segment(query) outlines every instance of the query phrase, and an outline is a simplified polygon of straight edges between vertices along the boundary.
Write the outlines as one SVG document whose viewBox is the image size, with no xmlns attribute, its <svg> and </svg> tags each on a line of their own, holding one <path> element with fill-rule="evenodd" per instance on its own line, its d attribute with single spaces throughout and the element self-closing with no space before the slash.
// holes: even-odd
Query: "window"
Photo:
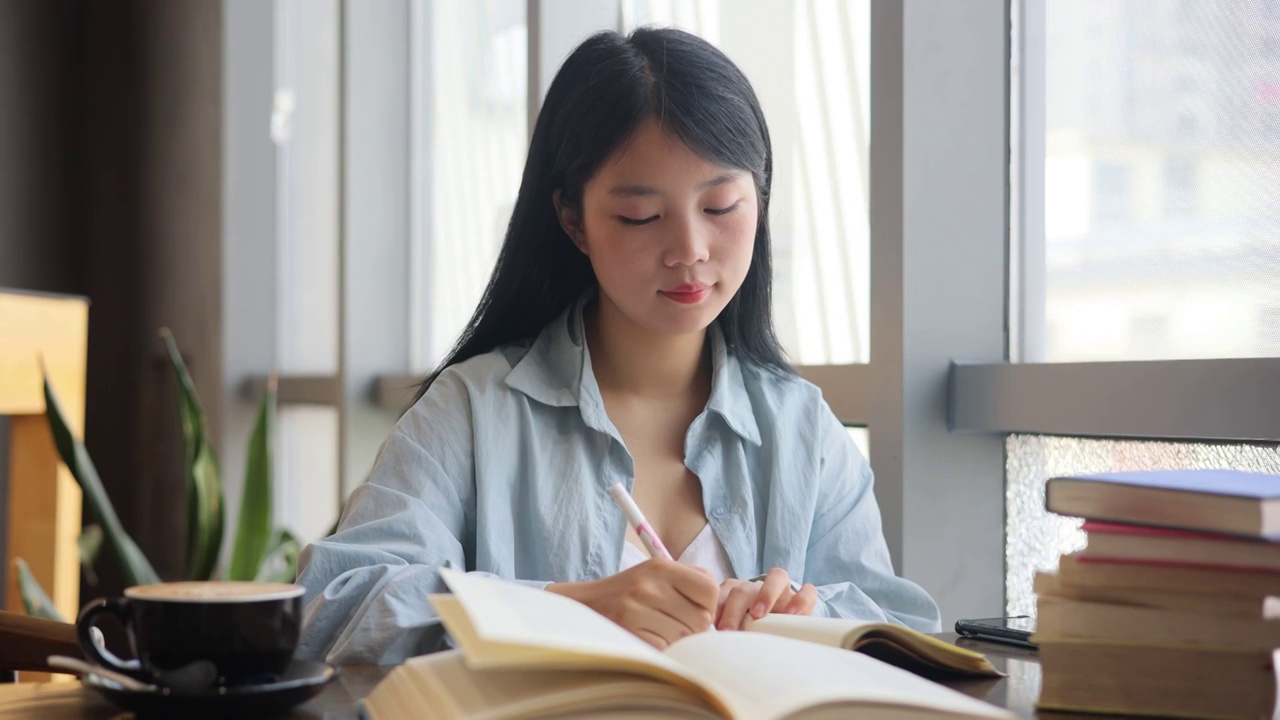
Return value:
<svg viewBox="0 0 1280 720">
<path fill-rule="evenodd" d="M 1014 184 L 1011 311 L 1017 338 L 1010 353 L 1023 364 L 992 363 L 958 368 L 953 375 L 953 429 L 1006 435 L 1006 603 L 1008 613 L 1034 613 L 1033 575 L 1084 544 L 1078 521 L 1044 511 L 1044 482 L 1052 476 L 1071 473 L 1158 469 L 1225 468 L 1280 473 L 1275 416 L 1280 400 L 1264 380 L 1280 370 L 1280 321 L 1275 309 L 1280 270 L 1280 141 L 1270 122 L 1280 104 L 1264 90 L 1280 60 L 1255 40 L 1266 34 L 1259 3 L 1202 3 L 1160 0 L 1139 3 L 1015 0 L 1012 140 Z"/>
<path fill-rule="evenodd" d="M 870 458 L 869 447 L 869 435 L 866 427 L 848 427 L 847 429 L 856 446 L 857 446 L 864 458 Z"/>
<path fill-rule="evenodd" d="M 450 349 L 476 308 L 494 265 L 517 194 L 528 141 L 528 50 L 525 0 L 487 0 L 463 3 L 440 0 L 425 0 L 414 9 L 422 15 L 415 25 L 413 72 L 413 213 L 413 269 L 409 323 L 413 370 L 424 371 L 434 367 Z"/>
<path fill-rule="evenodd" d="M 1161 314 L 1135 315 L 1130 319 L 1127 334 L 1128 342 L 1130 346 L 1128 353 L 1131 358 L 1144 358 L 1148 356 L 1158 359 L 1167 355 L 1170 342 L 1170 324 L 1168 316 Z"/>
<path fill-rule="evenodd" d="M 1262 16 L 1264 3 L 1191 3 L 1193 10 L 1174 0 L 1143 2 L 1077 2 L 1073 0 L 1026 0 L 1043 6 L 1043 96 L 1043 147 L 1035 150 L 1043 179 L 1044 211 L 1021 240 L 1028 258 L 1039 254 L 1039 266 L 1026 269 L 1028 301 L 1019 306 L 1023 332 L 1037 344 L 1025 349 L 1029 357 L 1050 361 L 1216 358 L 1254 356 L 1260 349 L 1250 317 L 1270 299 L 1280 273 L 1280 116 L 1280 94 L 1273 91 L 1280 56 L 1259 41 L 1275 32 Z M 1148 346 L 1117 323 L 1152 306 L 1167 307 L 1172 337 Z M 1050 322 L 1071 338 L 1047 338 L 1043 332 Z M 1183 41 L 1192 41 L 1205 52 L 1191 53 Z"/>
<path fill-rule="evenodd" d="M 1167 219 L 1185 218 L 1193 215 L 1195 210 L 1196 190 L 1196 172 L 1194 162 L 1184 157 L 1172 156 L 1166 159 L 1164 169 L 1164 191 L 1165 215 Z"/>
<path fill-rule="evenodd" d="M 1254 330 L 1254 334 L 1257 339 L 1257 355 L 1262 356 L 1280 357 L 1280 291 L 1273 296 L 1271 305 L 1259 308 Z"/>
<path fill-rule="evenodd" d="M 1103 162 L 1096 165 L 1094 169 L 1093 196 L 1093 211 L 1095 225 L 1104 225 L 1123 222 L 1128 219 L 1130 203 L 1130 169 L 1118 163 Z"/>
<path fill-rule="evenodd" d="M 339 161 L 339 14 L 337 1 L 278 0 L 276 4 L 275 101 L 272 118 L 272 134 L 277 146 L 278 190 L 277 216 L 279 365 L 281 372 L 301 374 L 335 373 L 338 367 L 339 203 L 340 194 Z"/>
<path fill-rule="evenodd" d="M 340 237 L 340 16 L 338 0 L 277 0 L 275 7 L 275 104 L 272 117 L 272 134 L 277 146 L 276 254 L 276 368 L 285 377 L 336 376 L 340 363 L 339 257 Z M 304 543 L 324 536 L 339 512 L 339 412 L 335 406 L 291 404 L 283 392 L 274 430 L 273 481 L 273 522 L 294 532 Z M 225 474 L 239 478 L 241 467 L 230 467 Z"/>
</svg>

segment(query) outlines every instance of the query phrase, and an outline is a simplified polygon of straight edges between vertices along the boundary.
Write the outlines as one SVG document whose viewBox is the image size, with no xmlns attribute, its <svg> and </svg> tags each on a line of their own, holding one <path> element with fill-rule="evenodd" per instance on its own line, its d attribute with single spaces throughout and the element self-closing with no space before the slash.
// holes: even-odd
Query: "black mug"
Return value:
<svg viewBox="0 0 1280 720">
<path fill-rule="evenodd" d="M 301 599 L 305 588 L 294 584 L 214 581 L 193 581 L 137 586 L 126 589 L 122 598 L 97 599 L 84 607 L 77 620 L 78 641 L 87 658 L 103 666 L 158 685 L 196 691 L 215 685 L 226 686 L 277 680 L 289 664 L 298 641 L 301 619 Z M 124 662 L 94 642 L 92 628 L 102 612 L 115 615 L 124 625 L 137 661 Z"/>
</svg>

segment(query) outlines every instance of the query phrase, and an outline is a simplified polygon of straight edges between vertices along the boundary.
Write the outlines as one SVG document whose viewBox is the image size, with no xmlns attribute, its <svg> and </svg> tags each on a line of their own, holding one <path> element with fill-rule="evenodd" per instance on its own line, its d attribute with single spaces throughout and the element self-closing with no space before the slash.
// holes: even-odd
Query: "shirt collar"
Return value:
<svg viewBox="0 0 1280 720">
<path fill-rule="evenodd" d="M 545 405 L 558 407 L 579 406 L 590 423 L 588 413 L 604 415 L 603 403 L 593 375 L 583 325 L 583 310 L 595 296 L 594 290 L 585 294 L 542 330 L 528 351 L 505 378 L 506 385 Z M 719 415 L 736 434 L 756 446 L 761 444 L 759 429 L 745 385 L 741 364 L 729 349 L 718 326 L 713 324 L 710 335 L 712 346 L 712 387 L 707 409 Z"/>
</svg>

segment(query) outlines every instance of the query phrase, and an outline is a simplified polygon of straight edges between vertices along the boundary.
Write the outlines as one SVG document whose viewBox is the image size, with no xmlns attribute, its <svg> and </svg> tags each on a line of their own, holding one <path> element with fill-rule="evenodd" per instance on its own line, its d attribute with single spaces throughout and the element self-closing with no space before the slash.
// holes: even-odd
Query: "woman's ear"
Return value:
<svg viewBox="0 0 1280 720">
<path fill-rule="evenodd" d="M 561 201 L 561 189 L 556 189 L 553 193 L 553 202 L 558 219 L 564 231 L 574 244 L 584 255 L 588 254 L 579 214 L 565 206 Z"/>
</svg>

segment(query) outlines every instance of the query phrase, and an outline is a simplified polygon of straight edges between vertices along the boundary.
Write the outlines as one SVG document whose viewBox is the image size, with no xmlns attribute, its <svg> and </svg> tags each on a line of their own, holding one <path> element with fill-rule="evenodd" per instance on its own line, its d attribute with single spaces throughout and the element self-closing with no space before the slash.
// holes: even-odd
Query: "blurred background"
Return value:
<svg viewBox="0 0 1280 720">
<path fill-rule="evenodd" d="M 961 8 L 934 0 L 742 0 L 0 0 L 0 288 L 82 295 L 90 299 L 85 441 L 126 525 L 163 577 L 182 574 L 186 500 L 176 390 L 157 328 L 171 327 L 205 406 L 233 517 L 258 395 L 270 371 L 281 374 L 273 467 L 273 520 L 307 542 L 327 532 L 419 381 L 449 349 L 479 300 L 507 224 L 539 100 L 562 58 L 591 31 L 657 24 L 686 28 L 719 46 L 746 71 L 765 106 L 776 157 L 772 211 L 776 323 L 789 356 L 832 397 L 871 390 L 878 363 L 911 367 L 913 342 L 929 344 L 941 358 L 918 388 L 945 394 L 946 359 L 970 353 L 944 344 L 969 332 L 964 321 L 935 334 L 910 321 L 962 297 L 912 289 L 912 271 L 872 248 L 877 183 L 904 181 L 875 169 L 877 103 L 899 103 L 894 135 L 909 159 L 900 221 L 922 263 L 973 243 L 1004 259 L 982 275 L 999 309 L 972 320 L 995 335 L 981 360 L 1020 363 L 1097 363 L 1280 357 L 1280 0 L 986 0 Z M 1045 476 L 1065 471 L 1216 464 L 1280 471 L 1272 434 L 1167 443 L 1097 438 L 1082 430 L 1070 438 L 1012 432 L 998 437 L 982 523 L 1008 609 L 1031 610 L 1030 574 L 1080 539 L 1074 527 L 1040 511 Z M 877 438 L 877 419 L 898 424 L 915 387 L 909 370 L 887 415 L 870 406 L 840 415 L 891 491 L 881 501 L 899 569 L 915 543 L 936 543 L 946 532 L 912 519 L 910 480 L 911 428 Z M 973 180 L 997 202 L 988 232 L 911 234 L 917 219 L 946 226 L 937 196 L 912 192 L 910 178 L 939 173 Z M 989 63 L 971 88 L 912 70 L 937 54 L 910 34 L 916 26 L 950 36 Z M 895 86 L 876 79 L 874 27 L 885 12 L 906 28 Z M 962 579 L 945 570 L 915 570 L 905 567 L 936 594 L 956 593 L 943 615 L 982 615 Z M 969 135 L 950 135 L 948 106 L 973 115 L 996 139 L 970 168 Z M 876 281 L 902 272 L 896 311 L 876 333 Z M 81 589 L 86 598 L 109 593 L 122 578 L 104 556 L 99 587 Z M 926 156 L 912 156 L 914 132 L 938 138 Z M 945 425 L 945 400 L 928 412 Z"/>
</svg>

